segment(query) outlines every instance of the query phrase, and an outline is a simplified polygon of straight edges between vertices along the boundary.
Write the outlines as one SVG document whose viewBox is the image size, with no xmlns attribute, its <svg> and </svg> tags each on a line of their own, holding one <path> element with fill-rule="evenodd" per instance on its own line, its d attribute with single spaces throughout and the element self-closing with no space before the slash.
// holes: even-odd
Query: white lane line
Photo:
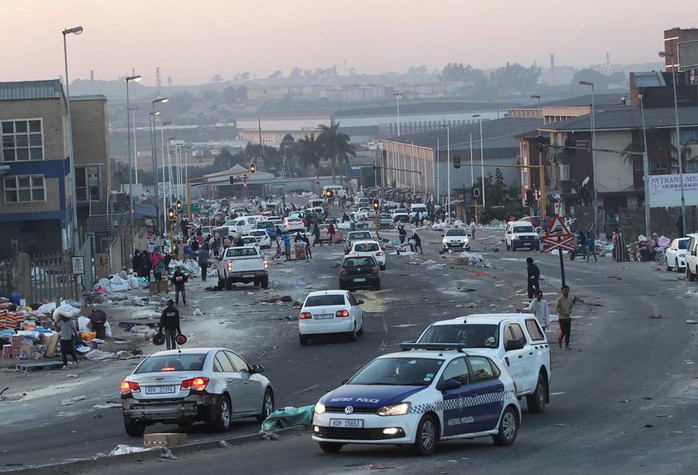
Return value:
<svg viewBox="0 0 698 475">
<path fill-rule="evenodd" d="M 564 392 L 553 392 L 555 393 L 550 393 L 550 396 L 555 396 L 567 394 Z"/>
<path fill-rule="evenodd" d="M 305 388 L 293 393 L 293 395 L 297 395 L 313 389 L 319 386 L 316 383 L 315 385 Z"/>
</svg>

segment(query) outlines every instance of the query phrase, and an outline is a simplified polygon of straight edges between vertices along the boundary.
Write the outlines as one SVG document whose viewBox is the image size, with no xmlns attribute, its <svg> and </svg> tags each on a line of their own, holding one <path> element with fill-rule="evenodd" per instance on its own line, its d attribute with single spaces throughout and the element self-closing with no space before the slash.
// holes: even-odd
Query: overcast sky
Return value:
<svg viewBox="0 0 698 475">
<path fill-rule="evenodd" d="M 694 0 L 584 0 L 173 0 L 1 0 L 0 21 L 3 40 L 0 82 L 57 78 L 64 73 L 62 30 L 79 25 L 85 28 L 80 36 L 68 35 L 69 79 L 88 79 L 92 70 L 97 80 L 113 80 L 133 71 L 143 76 L 143 85 L 155 85 L 155 68 L 159 66 L 163 85 L 170 76 L 175 86 L 208 82 L 216 73 L 226 80 L 245 70 L 263 77 L 280 68 L 286 76 L 294 66 L 309 69 L 337 66 L 338 73 L 344 73 L 344 63 L 358 73 L 402 72 L 412 65 L 425 65 L 440 69 L 449 62 L 463 62 L 484 69 L 512 62 L 548 66 L 550 54 L 555 54 L 556 65 L 585 66 L 604 63 L 608 52 L 613 65 L 660 61 L 656 54 L 663 46 L 663 31 L 672 27 L 698 27 L 685 21 L 698 21 L 698 1 Z"/>
</svg>

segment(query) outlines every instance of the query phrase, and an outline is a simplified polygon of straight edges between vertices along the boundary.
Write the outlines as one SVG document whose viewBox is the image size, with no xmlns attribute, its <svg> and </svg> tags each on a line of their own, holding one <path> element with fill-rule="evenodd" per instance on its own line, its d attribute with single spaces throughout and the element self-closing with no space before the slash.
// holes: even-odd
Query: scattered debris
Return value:
<svg viewBox="0 0 698 475">
<path fill-rule="evenodd" d="M 122 408 L 122 403 L 112 402 L 114 401 L 108 401 L 107 403 L 103 404 L 94 405 L 93 408 L 96 409 Z"/>
<path fill-rule="evenodd" d="M 163 452 L 160 456 L 160 458 L 164 459 L 173 460 L 177 460 L 177 457 L 167 448 L 162 447 Z"/>
<path fill-rule="evenodd" d="M 262 440 L 275 441 L 279 439 L 279 438 L 278 434 L 271 432 L 261 430 L 260 433 L 259 431 Z"/>
<path fill-rule="evenodd" d="M 473 292 L 477 291 L 477 289 L 465 287 L 462 287 L 457 290 L 460 292 Z"/>
<path fill-rule="evenodd" d="M 229 442 L 226 440 L 222 440 L 220 441 L 219 442 L 219 446 L 225 448 L 230 448 L 234 446 Z"/>
<path fill-rule="evenodd" d="M 67 398 L 62 400 L 61 403 L 62 406 L 67 406 L 75 404 L 75 402 L 81 401 L 86 399 L 86 396 L 82 395 L 80 396 L 73 397 L 71 398 Z"/>
<path fill-rule="evenodd" d="M 648 317 L 651 319 L 660 319 L 662 318 L 662 314 L 652 314 Z"/>
<path fill-rule="evenodd" d="M 686 320 L 686 324 L 698 324 L 698 320 Z"/>
</svg>

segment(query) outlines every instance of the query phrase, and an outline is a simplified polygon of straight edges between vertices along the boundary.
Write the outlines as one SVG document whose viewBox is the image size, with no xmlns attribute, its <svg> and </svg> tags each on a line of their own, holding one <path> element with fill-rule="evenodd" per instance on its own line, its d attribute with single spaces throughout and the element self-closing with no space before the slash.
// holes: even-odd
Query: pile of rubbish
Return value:
<svg viewBox="0 0 698 475">
<path fill-rule="evenodd" d="M 473 253 L 465 251 L 460 254 L 459 259 L 467 259 L 467 265 L 472 266 L 484 268 L 491 268 L 490 262 L 483 258 L 482 254 L 478 253 Z"/>
</svg>

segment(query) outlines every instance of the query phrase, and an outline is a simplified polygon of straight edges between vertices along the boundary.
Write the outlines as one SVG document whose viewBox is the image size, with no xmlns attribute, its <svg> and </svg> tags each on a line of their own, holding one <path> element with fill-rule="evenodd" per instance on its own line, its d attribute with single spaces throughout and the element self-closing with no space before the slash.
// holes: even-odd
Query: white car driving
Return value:
<svg viewBox="0 0 698 475">
<path fill-rule="evenodd" d="M 453 228 L 446 231 L 442 240 L 442 245 L 444 250 L 461 250 L 470 251 L 470 244 L 468 234 L 466 228 Z"/>
<path fill-rule="evenodd" d="M 268 233 L 265 229 L 258 229 L 250 231 L 249 235 L 255 238 L 259 247 L 262 248 L 270 248 L 272 244 L 271 238 Z"/>
<path fill-rule="evenodd" d="M 373 256 L 382 271 L 386 269 L 386 254 L 377 241 L 373 240 L 354 240 L 352 243 L 347 256 Z"/>
<path fill-rule="evenodd" d="M 357 335 L 363 334 L 363 314 L 360 305 L 364 301 L 355 299 L 352 293 L 346 290 L 327 290 L 311 292 L 306 298 L 300 313 L 298 321 L 299 340 L 301 345 L 307 345 L 310 337 L 319 335 L 339 333 L 348 335 L 352 341 L 356 340 Z"/>
</svg>

